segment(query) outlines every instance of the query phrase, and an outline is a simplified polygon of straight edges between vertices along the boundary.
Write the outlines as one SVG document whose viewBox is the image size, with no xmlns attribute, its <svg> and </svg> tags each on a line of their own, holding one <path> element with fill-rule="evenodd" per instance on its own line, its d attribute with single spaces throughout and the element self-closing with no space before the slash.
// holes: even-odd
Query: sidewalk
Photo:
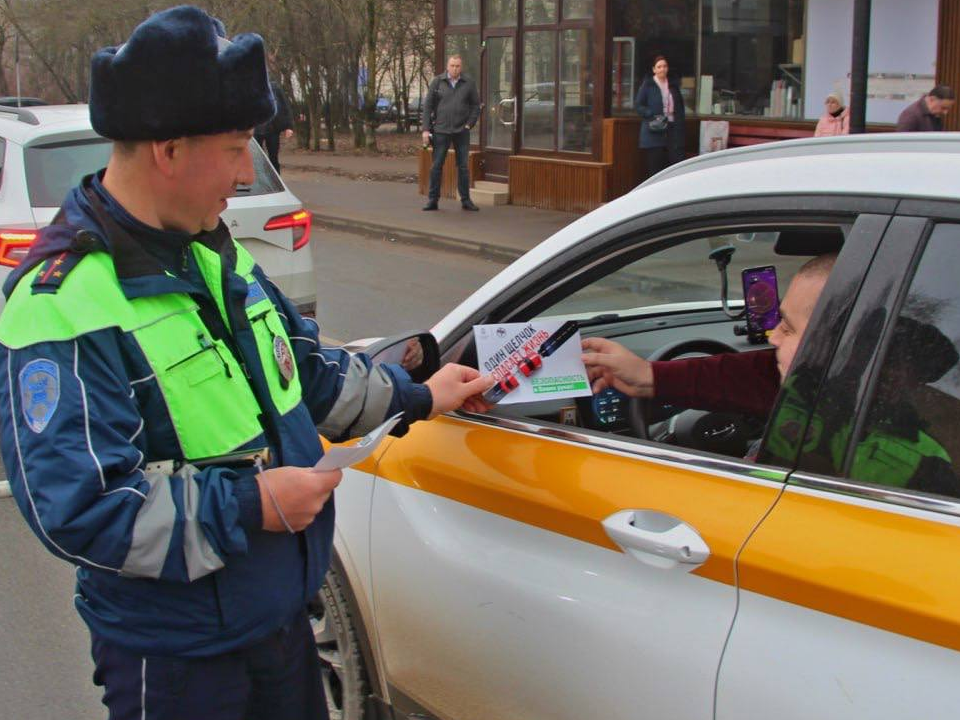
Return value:
<svg viewBox="0 0 960 720">
<path fill-rule="evenodd" d="M 427 199 L 417 193 L 417 183 L 350 178 L 365 174 L 376 177 L 385 172 L 406 172 L 403 168 L 411 168 L 411 178 L 416 179 L 416 158 L 387 158 L 296 152 L 281 152 L 284 181 L 313 214 L 317 224 L 339 230 L 391 238 L 463 251 L 479 253 L 507 261 L 513 260 L 577 218 L 579 214 L 511 206 L 481 207 L 480 212 L 464 212 L 456 200 L 442 199 L 439 211 L 425 212 L 420 209 Z"/>
</svg>

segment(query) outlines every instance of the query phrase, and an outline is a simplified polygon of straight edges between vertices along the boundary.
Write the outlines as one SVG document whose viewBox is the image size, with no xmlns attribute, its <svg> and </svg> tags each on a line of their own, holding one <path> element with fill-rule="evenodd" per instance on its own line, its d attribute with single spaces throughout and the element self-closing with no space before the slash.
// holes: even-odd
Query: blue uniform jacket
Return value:
<svg viewBox="0 0 960 720">
<path fill-rule="evenodd" d="M 655 116 L 664 114 L 663 99 L 660 89 L 652 76 L 646 76 L 639 87 L 635 100 L 635 110 L 642 119 L 640 132 L 639 147 L 643 148 L 664 147 L 682 148 L 684 143 L 684 131 L 685 111 L 683 99 L 679 88 L 672 78 L 668 78 L 668 86 L 674 102 L 674 121 L 666 132 L 655 132 L 650 130 L 649 123 Z"/>
<path fill-rule="evenodd" d="M 150 506 L 151 489 L 144 472 L 146 462 L 181 457 L 169 414 L 147 360 L 132 336 L 115 327 L 92 332 L 70 341 L 45 342 L 15 350 L 0 345 L 0 436 L 3 458 L 17 504 L 33 530 L 51 552 L 79 566 L 75 606 L 94 634 L 138 653 L 204 657 L 248 645 L 280 627 L 318 591 L 329 563 L 334 524 L 332 499 L 307 529 L 295 535 L 263 532 L 259 493 L 253 471 L 212 466 L 190 477 L 175 475 L 163 478 L 172 500 L 168 514 Z M 317 323 L 303 318 L 257 267 L 253 273 L 279 312 L 291 341 L 303 391 L 302 403 L 282 417 L 274 408 L 261 422 L 266 432 L 245 447 L 271 446 L 286 465 L 311 466 L 323 455 L 316 429 L 335 440 L 360 434 L 401 410 L 406 414 L 393 434 L 403 434 L 409 422 L 427 417 L 433 404 L 428 387 L 414 383 L 399 366 L 372 366 L 367 357 L 321 346 Z M 23 264 L 3 288 L 7 296 L 31 266 L 72 246 L 79 233 L 89 247 L 109 250 L 127 298 L 180 291 L 210 298 L 186 245 L 195 240 L 233 252 L 226 228 L 194 238 L 149 228 L 127 214 L 92 175 L 68 196 L 56 224 L 46 229 Z M 21 369 L 40 358 L 56 366 L 57 385 L 46 390 L 54 408 L 43 428 L 27 413 Z M 251 385 L 266 389 L 263 369 L 251 333 L 236 332 L 232 338 L 251 373 Z M 110 238 L 91 207 L 95 199 L 128 234 Z M 235 274 L 227 278 L 228 291 L 242 306 L 248 283 Z"/>
</svg>

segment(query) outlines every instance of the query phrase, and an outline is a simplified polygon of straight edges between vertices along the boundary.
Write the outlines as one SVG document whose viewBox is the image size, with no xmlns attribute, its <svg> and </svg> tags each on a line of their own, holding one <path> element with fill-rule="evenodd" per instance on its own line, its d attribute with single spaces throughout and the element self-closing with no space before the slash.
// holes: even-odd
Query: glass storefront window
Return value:
<svg viewBox="0 0 960 720">
<path fill-rule="evenodd" d="M 561 31 L 560 64 L 559 130 L 560 134 L 558 149 L 564 151 L 589 152 L 592 148 L 592 120 L 593 98 L 592 55 L 591 29 L 574 29 Z"/>
<path fill-rule="evenodd" d="M 477 25 L 480 21 L 479 0 L 447 0 L 447 25 Z"/>
<path fill-rule="evenodd" d="M 594 0 L 564 0 L 563 5 L 563 20 L 586 19 L 593 19 Z"/>
<path fill-rule="evenodd" d="M 697 109 L 700 114 L 750 115 L 798 119 L 802 117 L 803 0 L 702 0 L 701 75 Z"/>
<path fill-rule="evenodd" d="M 454 54 L 460 54 L 462 58 L 462 74 L 474 81 L 480 88 L 480 36 L 476 33 L 469 33 L 465 34 L 447 34 L 445 40 L 445 59 Z M 471 143 L 479 145 L 479 121 L 471 131 Z M 445 70 L 446 60 L 444 60 L 444 72 Z"/>
<path fill-rule="evenodd" d="M 485 25 L 489 27 L 515 27 L 517 23 L 517 0 L 486 0 Z"/>
<path fill-rule="evenodd" d="M 666 4 L 661 0 L 613 0 L 612 9 L 613 33 L 618 44 L 612 57 L 616 63 L 612 68 L 611 79 L 612 110 L 614 114 L 633 114 L 633 97 L 644 78 L 652 73 L 653 59 L 660 55 L 666 56 L 670 67 L 670 75 L 680 86 L 686 109 L 690 112 L 694 111 L 695 103 L 699 0 L 674 0 Z M 633 82 L 629 92 L 622 84 Z"/>
<path fill-rule="evenodd" d="M 557 105 L 556 90 L 556 51 L 557 31 L 545 31 L 525 32 L 523 38 L 522 147 L 534 149 L 555 150 L 555 135 L 554 122 Z"/>
<path fill-rule="evenodd" d="M 557 22 L 558 0 L 525 0 L 524 5 L 524 25 L 536 25 L 553 24 Z"/>
</svg>

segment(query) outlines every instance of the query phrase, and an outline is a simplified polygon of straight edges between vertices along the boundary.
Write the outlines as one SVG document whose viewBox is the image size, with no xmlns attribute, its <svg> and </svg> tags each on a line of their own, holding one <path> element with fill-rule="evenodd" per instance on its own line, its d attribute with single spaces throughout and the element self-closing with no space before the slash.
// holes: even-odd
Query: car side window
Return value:
<svg viewBox="0 0 960 720">
<path fill-rule="evenodd" d="M 940 224 L 931 235 L 887 342 L 887 350 L 880 369 L 865 419 L 848 462 L 850 478 L 860 481 L 960 498 L 960 436 L 955 427 L 960 414 L 960 291 L 954 269 L 960 266 L 960 224 Z"/>
<path fill-rule="evenodd" d="M 563 400 L 500 403 L 491 411 L 493 415 L 578 426 L 603 433 L 709 452 L 739 459 L 753 455 L 780 384 L 771 347 L 759 337 L 758 344 L 749 342 L 745 332 L 742 272 L 765 272 L 766 297 L 751 300 L 756 313 L 761 306 L 776 321 L 777 299 L 772 280 L 775 274 L 781 299 L 795 273 L 811 257 L 779 254 L 785 239 L 820 236 L 828 231 L 841 237 L 842 228 L 833 225 L 761 226 L 730 226 L 611 248 L 607 254 L 592 255 L 590 264 L 576 268 L 564 280 L 554 275 L 555 286 L 510 318 L 512 322 L 534 320 L 579 324 L 581 337 L 610 339 L 642 358 L 665 361 L 701 359 L 709 355 L 723 355 L 714 362 L 683 367 L 670 377 L 698 377 L 697 381 L 676 380 L 659 388 L 654 398 L 642 402 L 615 388 Z M 728 308 L 723 308 L 721 275 L 716 261 L 718 252 L 728 258 Z"/>
</svg>

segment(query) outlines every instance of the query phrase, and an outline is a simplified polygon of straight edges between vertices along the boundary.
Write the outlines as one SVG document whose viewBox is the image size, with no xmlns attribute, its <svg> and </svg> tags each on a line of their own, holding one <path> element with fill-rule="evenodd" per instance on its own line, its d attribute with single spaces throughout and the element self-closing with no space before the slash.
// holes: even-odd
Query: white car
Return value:
<svg viewBox="0 0 960 720">
<path fill-rule="evenodd" d="M 740 277 L 777 269 L 780 295 L 801 262 L 828 251 L 840 251 L 788 375 L 761 410 L 688 409 L 660 400 L 638 402 L 612 391 L 567 401 L 499 405 L 487 414 L 449 413 L 381 446 L 372 458 L 346 472 L 336 494 L 335 558 L 313 619 L 332 711 L 349 720 L 385 717 L 490 720 L 829 718 L 949 718 L 960 711 L 960 582 L 955 569 L 960 552 L 960 287 L 960 134 L 931 133 L 797 140 L 708 155 L 671 167 L 627 195 L 572 223 L 504 270 L 439 322 L 420 344 L 441 362 L 477 363 L 472 326 L 548 318 L 577 320 L 582 335 L 614 338 L 642 356 L 663 359 L 720 353 L 769 365 L 769 347 L 750 343 L 742 328 Z M 402 356 L 410 336 L 397 336 L 372 348 L 381 356 Z M 731 376 L 752 402 L 756 375 Z M 724 294 L 720 268 L 726 262 L 732 290 Z M 686 386 L 706 399 L 719 388 Z"/>
<path fill-rule="evenodd" d="M 87 105 L 66 105 L 23 108 L 0 107 L 0 284 L 25 255 L 40 229 L 51 222 L 67 193 L 84 176 L 106 167 L 113 144 L 92 131 Z M 314 312 L 316 299 L 316 287 L 309 245 L 312 217 L 297 197 L 288 190 L 259 146 L 250 140 L 257 180 L 251 186 L 239 186 L 221 216 L 233 234 L 251 253 L 267 274 L 303 312 Z"/>
</svg>

